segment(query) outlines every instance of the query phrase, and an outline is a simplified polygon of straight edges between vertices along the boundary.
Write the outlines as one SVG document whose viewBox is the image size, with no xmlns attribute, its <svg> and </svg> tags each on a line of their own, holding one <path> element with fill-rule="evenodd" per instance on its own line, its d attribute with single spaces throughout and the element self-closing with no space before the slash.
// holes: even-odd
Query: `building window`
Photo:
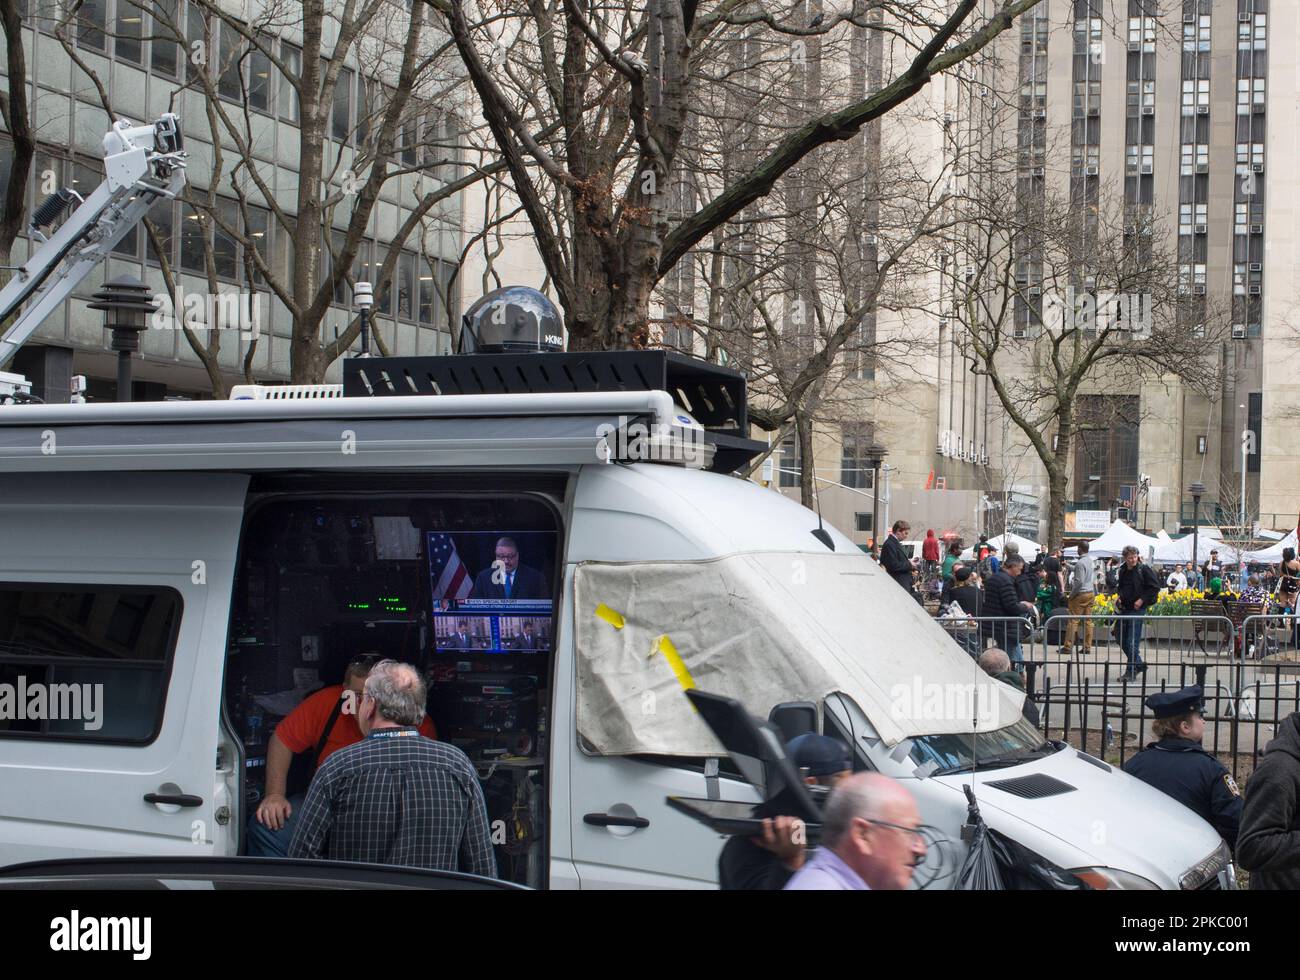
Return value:
<svg viewBox="0 0 1300 980">
<path fill-rule="evenodd" d="M 295 124 L 300 123 L 300 104 L 298 91 L 287 75 L 282 75 L 280 82 L 279 112 L 282 119 Z M 281 42 L 281 60 L 288 71 L 296 78 L 300 78 L 302 69 L 302 53 L 300 48 L 286 42 Z"/>
<path fill-rule="evenodd" d="M 783 488 L 800 486 L 802 466 L 799 454 L 798 440 L 793 436 L 788 436 L 782 443 L 780 448 L 779 481 L 779 486 Z"/>
<path fill-rule="evenodd" d="M 253 45 L 248 59 L 249 69 L 249 79 L 247 97 L 248 105 L 254 110 L 269 114 L 271 109 L 272 75 L 273 69 L 272 62 L 260 46 Z M 264 37 L 259 37 L 259 44 L 269 46 L 274 42 Z"/>
<path fill-rule="evenodd" d="M 866 432 L 847 430 L 842 433 L 841 483 L 847 487 L 857 489 L 871 489 L 873 474 L 867 459 L 867 452 L 871 440 Z"/>
<path fill-rule="evenodd" d="M 174 212 L 175 202 L 168 200 L 160 200 L 153 205 L 146 216 L 154 226 L 163 252 L 170 267 L 174 266 L 174 252 L 173 248 L 174 232 Z M 160 266 L 159 254 L 154 250 L 152 239 L 145 233 L 146 251 L 146 261 Z"/>
<path fill-rule="evenodd" d="M 152 73 L 174 79 L 178 78 L 179 47 L 176 41 L 166 39 L 173 36 L 177 26 L 177 0 L 153 0 L 153 38 L 150 42 L 150 65 Z"/>
<path fill-rule="evenodd" d="M 343 68 L 338 74 L 334 90 L 331 116 L 333 137 L 341 142 L 347 143 L 351 133 L 351 116 L 353 77 L 354 73 L 349 68 Z"/>
<path fill-rule="evenodd" d="M 103 52 L 107 52 L 107 0 L 83 0 L 76 14 L 78 46 Z"/>
<path fill-rule="evenodd" d="M 142 40 L 144 15 L 141 8 L 126 0 L 118 0 L 114 47 L 116 59 L 138 65 L 143 65 L 143 44 Z"/>
<path fill-rule="evenodd" d="M 869 512 L 855 512 L 855 531 L 863 533 L 872 533 L 874 523 L 873 518 L 873 514 Z"/>
<path fill-rule="evenodd" d="M 245 207 L 247 217 L 245 236 L 252 247 L 262 259 L 263 263 L 269 265 L 270 252 L 270 211 L 264 208 L 250 204 Z M 251 256 L 246 256 L 245 267 L 245 282 L 250 274 L 253 285 L 263 285 L 265 280 L 256 263 Z"/>
<path fill-rule="evenodd" d="M 189 204 L 183 204 L 181 223 L 181 250 L 180 263 L 182 270 L 201 275 L 206 274 L 205 255 L 205 223 L 199 211 Z"/>
</svg>

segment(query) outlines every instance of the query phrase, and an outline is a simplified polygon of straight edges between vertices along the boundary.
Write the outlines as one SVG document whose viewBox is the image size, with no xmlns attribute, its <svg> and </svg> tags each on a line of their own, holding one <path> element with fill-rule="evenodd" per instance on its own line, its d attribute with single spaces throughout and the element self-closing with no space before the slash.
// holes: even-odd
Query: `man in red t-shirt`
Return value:
<svg viewBox="0 0 1300 980">
<path fill-rule="evenodd" d="M 332 753 L 362 740 L 356 717 L 356 711 L 372 666 L 382 658 L 376 654 L 365 654 L 354 658 L 347 666 L 343 683 L 325 687 L 304 699 L 276 728 L 267 750 L 265 793 L 253 819 L 249 821 L 247 853 L 251 856 L 284 857 L 293 835 L 294 823 L 305 793 L 286 797 L 286 784 L 293 756 L 305 752 L 314 753 L 314 770 Z M 436 730 L 426 713 L 419 732 L 430 739 L 436 739 Z"/>
</svg>

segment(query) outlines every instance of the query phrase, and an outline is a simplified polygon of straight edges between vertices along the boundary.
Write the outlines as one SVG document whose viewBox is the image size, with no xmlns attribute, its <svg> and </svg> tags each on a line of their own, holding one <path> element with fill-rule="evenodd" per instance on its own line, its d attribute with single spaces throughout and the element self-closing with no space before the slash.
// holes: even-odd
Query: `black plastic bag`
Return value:
<svg viewBox="0 0 1300 980">
<path fill-rule="evenodd" d="M 968 785 L 964 789 L 968 802 L 968 818 L 962 829 L 962 838 L 969 843 L 969 850 L 958 874 L 956 888 L 962 890 L 1003 890 L 1004 886 L 999 867 L 999 863 L 987 825 L 983 821 L 972 791 Z"/>
<path fill-rule="evenodd" d="M 970 849 L 959 873 L 956 888 L 964 890 L 1092 890 L 1087 883 L 1008 837 L 987 827 L 981 816 L 972 791 L 968 785 L 964 789 L 968 801 L 968 817 L 962 831 L 962 838 L 969 841 Z"/>
</svg>

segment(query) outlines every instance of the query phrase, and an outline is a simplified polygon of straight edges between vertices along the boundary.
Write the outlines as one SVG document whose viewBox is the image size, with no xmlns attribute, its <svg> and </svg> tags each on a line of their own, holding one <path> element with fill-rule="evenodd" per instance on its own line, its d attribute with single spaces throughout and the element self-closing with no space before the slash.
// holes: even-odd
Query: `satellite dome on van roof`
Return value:
<svg viewBox="0 0 1300 980">
<path fill-rule="evenodd" d="M 563 319 L 555 304 L 540 291 L 525 286 L 508 286 L 488 293 L 473 304 L 463 315 L 462 353 L 494 353 L 563 350 Z"/>
</svg>

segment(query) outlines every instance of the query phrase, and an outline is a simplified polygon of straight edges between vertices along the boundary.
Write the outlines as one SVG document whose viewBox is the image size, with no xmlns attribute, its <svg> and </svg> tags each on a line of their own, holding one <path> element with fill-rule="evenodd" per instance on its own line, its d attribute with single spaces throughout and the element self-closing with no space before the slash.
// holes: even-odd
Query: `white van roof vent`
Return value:
<svg viewBox="0 0 1300 980">
<path fill-rule="evenodd" d="M 253 384 L 235 386 L 231 389 L 230 400 L 313 400 L 343 398 L 343 384 L 311 384 L 270 386 Z"/>
</svg>

